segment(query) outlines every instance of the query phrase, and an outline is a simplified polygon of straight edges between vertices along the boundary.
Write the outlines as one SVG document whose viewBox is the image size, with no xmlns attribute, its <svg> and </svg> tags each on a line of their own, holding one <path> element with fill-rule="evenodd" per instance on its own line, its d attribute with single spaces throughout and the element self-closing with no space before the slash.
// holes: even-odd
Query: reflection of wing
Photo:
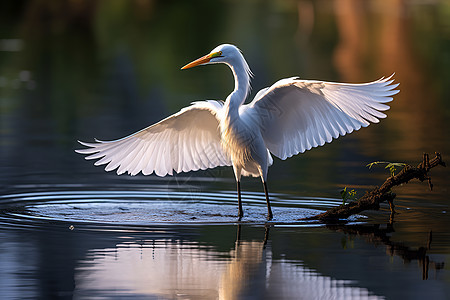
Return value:
<svg viewBox="0 0 450 300">
<path fill-rule="evenodd" d="M 221 148 L 219 122 L 216 115 L 223 105 L 216 101 L 199 101 L 171 116 L 157 123 L 127 137 L 118 140 L 106 142 L 100 140 L 93 143 L 79 142 L 83 145 L 90 148 L 75 151 L 84 154 L 90 154 L 85 159 L 99 159 L 94 165 L 108 164 L 104 170 L 109 171 L 118 168 L 117 174 L 127 173 L 135 175 L 142 171 L 145 176 L 154 172 L 159 176 L 172 175 L 173 171 L 182 172 L 231 165 L 231 161 Z"/>
<path fill-rule="evenodd" d="M 284 159 L 331 141 L 339 136 L 367 126 L 372 122 L 377 123 L 379 118 L 387 117 L 384 113 L 380 112 L 389 109 L 389 105 L 383 104 L 392 100 L 391 96 L 396 94 L 399 90 L 394 90 L 399 84 L 393 84 L 392 76 L 388 78 L 364 84 L 352 84 L 299 80 L 295 78 L 288 78 L 279 81 L 264 91 L 260 91 L 253 101 L 243 109 L 244 113 L 259 123 L 264 141 L 271 153 L 280 158 Z"/>
</svg>

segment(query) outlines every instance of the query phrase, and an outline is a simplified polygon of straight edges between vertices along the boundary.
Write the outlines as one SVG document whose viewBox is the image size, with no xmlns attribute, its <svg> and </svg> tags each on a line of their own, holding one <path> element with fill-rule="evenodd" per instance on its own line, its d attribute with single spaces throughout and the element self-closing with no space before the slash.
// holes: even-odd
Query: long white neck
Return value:
<svg viewBox="0 0 450 300">
<path fill-rule="evenodd" d="M 250 71 L 248 66 L 241 54 L 240 57 L 238 57 L 231 62 L 227 63 L 227 64 L 231 69 L 234 76 L 235 84 L 234 90 L 227 98 L 225 104 L 226 114 L 230 117 L 234 116 L 238 117 L 238 111 L 240 106 L 244 103 L 247 96 L 250 90 Z"/>
</svg>

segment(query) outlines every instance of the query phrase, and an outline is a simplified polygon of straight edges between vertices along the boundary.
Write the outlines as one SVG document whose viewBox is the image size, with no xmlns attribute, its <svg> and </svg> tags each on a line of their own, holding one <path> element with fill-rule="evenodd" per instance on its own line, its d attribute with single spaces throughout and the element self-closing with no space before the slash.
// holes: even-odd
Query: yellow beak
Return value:
<svg viewBox="0 0 450 300">
<path fill-rule="evenodd" d="M 185 69 L 191 68 L 196 66 L 204 64 L 209 62 L 212 57 L 211 54 L 208 54 L 194 61 L 189 63 L 181 68 L 182 70 Z"/>
</svg>

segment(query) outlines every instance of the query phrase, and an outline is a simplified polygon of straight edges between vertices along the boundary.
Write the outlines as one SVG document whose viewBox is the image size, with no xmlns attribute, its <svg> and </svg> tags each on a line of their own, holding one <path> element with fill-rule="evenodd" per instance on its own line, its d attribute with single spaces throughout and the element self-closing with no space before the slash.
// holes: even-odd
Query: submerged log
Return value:
<svg viewBox="0 0 450 300">
<path fill-rule="evenodd" d="M 380 203 L 387 201 L 390 206 L 391 212 L 394 213 L 394 205 L 393 201 L 396 195 L 391 190 L 391 188 L 408 182 L 413 179 L 418 179 L 422 182 L 426 180 L 431 191 L 433 186 L 430 178 L 428 175 L 428 170 L 439 165 L 446 167 L 440 154 L 436 152 L 434 157 L 431 161 L 428 154 L 424 153 L 422 162 L 416 167 L 409 165 L 405 165 L 403 169 L 396 175 L 391 176 L 379 187 L 377 187 L 370 191 L 367 191 L 363 197 L 356 201 L 330 209 L 323 213 L 310 217 L 306 218 L 306 220 L 318 220 L 327 223 L 335 222 L 343 219 L 347 219 L 350 216 L 366 210 L 378 210 L 380 206 Z"/>
</svg>

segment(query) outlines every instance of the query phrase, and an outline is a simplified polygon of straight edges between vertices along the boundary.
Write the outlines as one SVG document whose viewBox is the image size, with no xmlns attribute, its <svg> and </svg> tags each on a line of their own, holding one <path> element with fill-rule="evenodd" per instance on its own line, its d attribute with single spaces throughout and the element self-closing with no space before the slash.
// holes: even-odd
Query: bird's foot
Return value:
<svg viewBox="0 0 450 300">
<path fill-rule="evenodd" d="M 272 214 L 268 214 L 266 218 L 268 220 L 266 221 L 271 221 L 273 219 L 273 215 Z"/>
</svg>

